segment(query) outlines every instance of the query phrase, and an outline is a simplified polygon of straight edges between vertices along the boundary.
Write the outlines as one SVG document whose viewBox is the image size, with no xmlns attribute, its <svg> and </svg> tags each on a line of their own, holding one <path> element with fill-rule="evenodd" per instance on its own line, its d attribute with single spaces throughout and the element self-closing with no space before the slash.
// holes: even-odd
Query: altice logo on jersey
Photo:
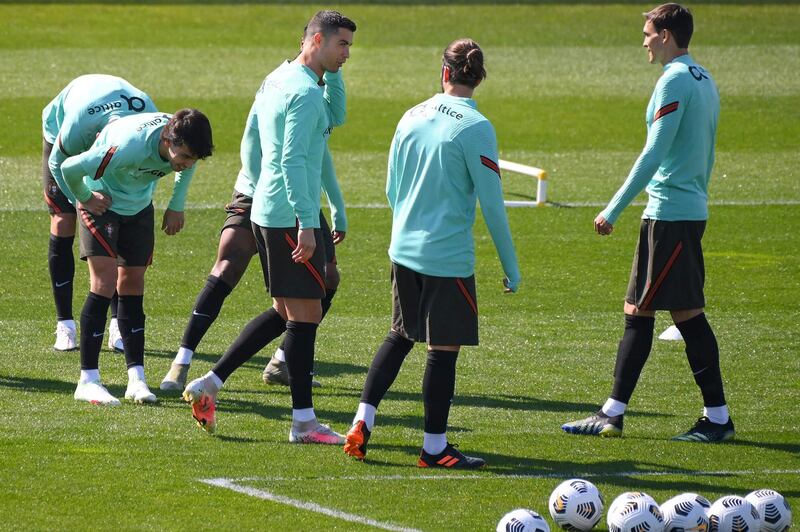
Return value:
<svg viewBox="0 0 800 532">
<path fill-rule="evenodd" d="M 103 102 L 90 107 L 86 110 L 90 116 L 96 113 L 107 112 L 123 108 L 123 102 L 116 100 L 118 101 Z M 120 97 L 127 106 L 127 111 L 140 112 L 145 109 L 145 103 L 143 99 L 135 96 L 129 97 L 120 94 Z"/>
<path fill-rule="evenodd" d="M 164 114 L 140 125 L 136 131 L 141 131 L 147 127 L 156 126 L 167 123 L 169 119 L 169 115 Z"/>
</svg>

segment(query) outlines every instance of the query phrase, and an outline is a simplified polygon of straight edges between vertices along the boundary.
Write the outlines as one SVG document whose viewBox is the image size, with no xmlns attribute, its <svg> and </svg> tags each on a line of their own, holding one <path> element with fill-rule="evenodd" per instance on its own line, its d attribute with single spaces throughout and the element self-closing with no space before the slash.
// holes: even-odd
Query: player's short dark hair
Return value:
<svg viewBox="0 0 800 532">
<path fill-rule="evenodd" d="M 659 6 L 646 13 L 642 13 L 646 19 L 651 22 L 657 31 L 668 30 L 674 37 L 676 44 L 679 48 L 688 48 L 693 32 L 693 18 L 689 9 L 676 3 L 668 3 Z"/>
<path fill-rule="evenodd" d="M 353 32 L 356 32 L 356 24 L 350 19 L 342 15 L 340 12 L 331 10 L 323 10 L 316 13 L 307 24 L 304 31 L 304 38 L 310 37 L 316 33 L 322 33 L 327 37 L 334 33 L 338 32 L 339 28 L 344 28 Z"/>
<path fill-rule="evenodd" d="M 175 112 L 162 131 L 162 138 L 166 139 L 176 146 L 185 146 L 199 159 L 204 159 L 212 154 L 214 148 L 212 140 L 212 132 L 209 120 L 203 113 L 196 109 L 185 108 Z"/>
<path fill-rule="evenodd" d="M 443 66 L 450 68 L 450 83 L 463 85 L 474 88 L 487 76 L 484 64 L 484 58 L 483 53 L 478 43 L 468 38 L 462 38 L 451 43 L 445 50 L 442 58 Z"/>
</svg>

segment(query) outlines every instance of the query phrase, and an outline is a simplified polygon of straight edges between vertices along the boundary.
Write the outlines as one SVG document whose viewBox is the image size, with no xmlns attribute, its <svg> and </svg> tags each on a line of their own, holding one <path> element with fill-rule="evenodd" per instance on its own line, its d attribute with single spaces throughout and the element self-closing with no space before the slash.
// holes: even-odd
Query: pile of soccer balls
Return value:
<svg viewBox="0 0 800 532">
<path fill-rule="evenodd" d="M 733 495 L 723 496 L 712 504 L 704 497 L 695 493 L 683 493 L 672 498 L 660 505 L 648 494 L 641 492 L 625 492 L 614 499 L 607 513 L 607 524 L 610 532 L 785 532 L 790 528 L 792 516 L 789 504 L 781 494 L 769 489 L 760 489 L 752 492 L 745 497 Z M 595 527 L 602 517 L 604 506 L 603 498 L 594 484 L 584 479 L 572 479 L 559 484 L 551 494 L 548 505 L 551 517 L 558 526 L 571 532 L 588 531 Z M 538 512 L 526 509 L 518 509 L 506 514 L 497 525 L 497 532 L 551 532 L 548 523 Z"/>
</svg>

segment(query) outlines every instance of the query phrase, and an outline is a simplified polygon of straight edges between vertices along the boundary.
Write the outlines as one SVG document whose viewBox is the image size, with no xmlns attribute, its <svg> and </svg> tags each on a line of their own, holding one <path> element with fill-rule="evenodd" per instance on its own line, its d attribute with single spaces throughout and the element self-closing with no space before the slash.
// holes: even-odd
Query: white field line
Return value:
<svg viewBox="0 0 800 532">
<path fill-rule="evenodd" d="M 307 502 L 283 496 L 267 491 L 240 485 L 231 479 L 218 478 L 214 479 L 201 479 L 200 481 L 207 484 L 227 489 L 250 496 L 291 506 L 300 509 L 318 513 L 350 522 L 362 524 L 386 530 L 402 532 L 420 532 L 416 529 L 404 527 L 390 523 L 378 521 L 365 517 L 325 507 L 312 502 Z"/>
</svg>

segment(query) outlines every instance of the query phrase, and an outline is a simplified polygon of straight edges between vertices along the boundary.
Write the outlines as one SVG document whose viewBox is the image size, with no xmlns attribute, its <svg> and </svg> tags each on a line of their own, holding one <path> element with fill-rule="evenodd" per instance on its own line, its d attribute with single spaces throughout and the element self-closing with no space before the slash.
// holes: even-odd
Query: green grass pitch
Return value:
<svg viewBox="0 0 800 532">
<path fill-rule="evenodd" d="M 263 386 L 259 375 L 274 345 L 236 372 L 220 395 L 218 435 L 211 438 L 196 427 L 180 397 L 160 392 L 157 406 L 93 407 L 71 399 L 78 373 L 78 353 L 53 353 L 54 314 L 46 266 L 48 220 L 39 186 L 41 109 L 72 77 L 93 71 L 121 75 L 148 92 L 164 112 L 191 105 L 208 113 L 214 128 L 217 153 L 201 166 L 190 191 L 186 229 L 176 237 L 157 236 L 155 262 L 147 277 L 147 377 L 154 390 L 170 364 L 195 297 L 213 263 L 223 211 L 238 169 L 238 143 L 254 90 L 279 61 L 294 55 L 302 26 L 318 6 L 290 4 L 0 4 L 0 280 L 0 530 L 341 529 L 491 530 L 506 511 L 525 506 L 546 514 L 549 492 L 566 477 L 586 475 L 610 501 L 622 491 L 645 490 L 661 502 L 679 492 L 696 491 L 710 498 L 767 487 L 781 491 L 800 512 L 800 303 L 800 149 L 800 7 L 793 3 L 690 2 L 697 22 L 691 53 L 716 76 L 722 99 L 717 162 L 711 184 L 711 214 L 705 239 L 708 315 L 719 339 L 727 395 L 737 430 L 737 440 L 717 446 L 671 443 L 667 438 L 689 427 L 700 413 L 701 402 L 680 343 L 657 342 L 632 401 L 623 439 L 610 441 L 564 435 L 559 424 L 591 412 L 607 395 L 622 323 L 621 307 L 643 199 L 625 211 L 612 237 L 600 238 L 592 233 L 592 219 L 623 180 L 645 140 L 644 110 L 661 68 L 647 64 L 641 45 L 642 14 L 652 4 L 586 2 L 488 5 L 362 4 L 337 6 L 359 24 L 346 74 L 349 122 L 335 131 L 330 141 L 352 224 L 338 252 L 343 283 L 318 336 L 317 369 L 324 387 L 314 392 L 318 416 L 340 431 L 349 426 L 372 355 L 389 327 L 388 243 L 391 218 L 383 196 L 387 149 L 401 112 L 437 91 L 440 50 L 455 37 L 472 36 L 485 47 L 489 77 L 475 94 L 480 109 L 495 123 L 502 158 L 547 169 L 551 200 L 561 206 L 508 210 L 524 278 L 518 295 L 502 295 L 500 267 L 482 220 L 476 224 L 481 346 L 462 350 L 449 437 L 464 450 L 486 458 L 489 467 L 477 473 L 422 471 L 414 467 L 421 440 L 423 348 L 416 347 L 380 409 L 366 464 L 347 458 L 339 448 L 288 445 L 290 403 L 286 389 Z M 198 350 L 191 378 L 207 371 L 248 320 L 268 304 L 256 260 Z M 127 381 L 122 357 L 103 351 L 100 370 L 111 391 L 120 397 Z M 531 199 L 536 189 L 530 178 L 504 174 L 507 199 Z M 77 263 L 75 311 L 78 315 L 88 287 L 85 264 Z M 233 479 L 235 490 L 202 483 L 200 479 Z M 162 183 L 155 202 L 162 210 L 170 183 Z M 661 315 L 655 327 L 665 329 L 669 319 Z"/>
</svg>

